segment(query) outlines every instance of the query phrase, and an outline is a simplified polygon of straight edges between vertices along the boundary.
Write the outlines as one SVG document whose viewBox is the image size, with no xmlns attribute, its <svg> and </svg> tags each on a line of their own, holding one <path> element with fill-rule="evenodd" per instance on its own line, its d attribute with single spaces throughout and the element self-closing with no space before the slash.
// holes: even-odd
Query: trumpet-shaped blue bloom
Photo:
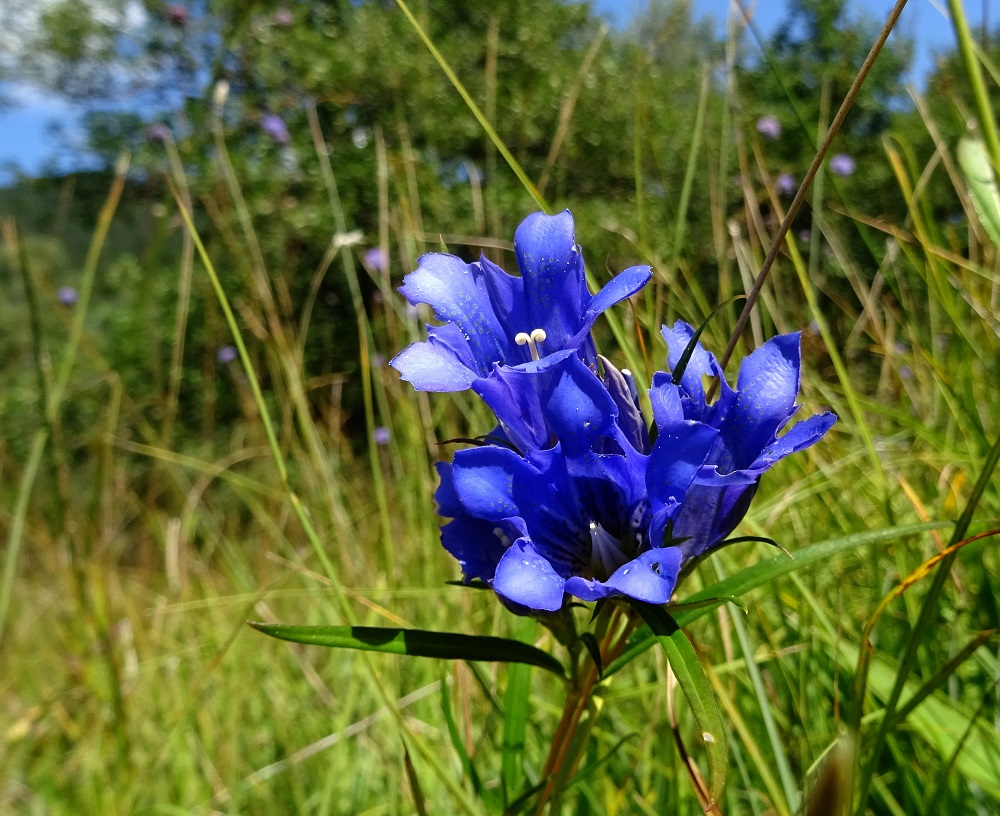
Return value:
<svg viewBox="0 0 1000 816">
<path fill-rule="evenodd" d="M 432 253 L 422 256 L 417 270 L 407 276 L 400 290 L 411 304 L 427 303 L 444 325 L 428 327 L 428 341 L 412 344 L 390 362 L 417 390 L 440 391 L 464 390 L 493 372 L 494 365 L 518 366 L 569 348 L 577 351 L 588 364 L 597 362 L 590 330 L 596 318 L 608 308 L 640 290 L 652 275 L 649 266 L 638 266 L 625 270 L 592 297 L 587 288 L 582 254 L 575 241 L 574 222 L 569 210 L 553 217 L 538 212 L 525 219 L 515 232 L 515 251 L 522 276 L 509 275 L 484 257 L 470 265 L 450 254 Z"/>
<path fill-rule="evenodd" d="M 637 451 L 619 425 L 619 407 L 604 383 L 573 353 L 567 352 L 514 369 L 496 369 L 496 376 L 482 381 L 481 394 L 496 414 L 513 448 L 489 445 L 456 452 L 453 463 L 438 465 L 442 483 L 436 496 L 440 514 L 454 519 L 442 531 L 442 543 L 460 562 L 466 579 L 484 579 L 515 612 L 560 610 L 567 594 L 588 602 L 619 595 L 655 604 L 669 601 L 684 560 L 684 552 L 664 537 L 665 529 L 684 504 L 685 496 L 716 441 L 719 432 L 703 423 L 682 418 L 663 424 L 656 442 L 648 452 Z"/>
<path fill-rule="evenodd" d="M 656 427 L 671 427 L 680 419 L 697 420 L 719 431 L 716 441 L 674 521 L 673 533 L 686 557 L 698 557 L 721 543 L 744 517 L 763 473 L 784 457 L 807 448 L 819 440 L 836 421 L 836 416 L 829 412 L 807 418 L 779 436 L 799 408 L 796 403 L 800 373 L 800 334 L 795 333 L 774 337 L 742 360 L 735 391 L 726 381 L 715 357 L 698 343 L 677 385 L 668 373 L 655 374 L 650 394 Z M 662 329 L 669 349 L 668 362 L 673 371 L 694 334 L 692 327 L 680 320 L 674 327 Z M 707 400 L 708 383 L 716 383 L 717 397 L 710 405 Z"/>
</svg>

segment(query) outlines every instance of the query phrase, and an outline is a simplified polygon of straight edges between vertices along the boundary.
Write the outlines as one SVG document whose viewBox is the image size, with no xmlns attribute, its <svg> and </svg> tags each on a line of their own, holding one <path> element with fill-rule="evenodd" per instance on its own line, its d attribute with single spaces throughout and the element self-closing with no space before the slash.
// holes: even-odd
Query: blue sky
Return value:
<svg viewBox="0 0 1000 816">
<path fill-rule="evenodd" d="M 72 131 L 72 125 L 79 120 L 79 111 L 55 97 L 21 88 L 13 88 L 18 103 L 15 107 L 0 111 L 0 184 L 11 177 L 5 168 L 13 164 L 30 173 L 37 173 L 46 167 L 67 168 L 76 160 L 73 151 L 49 131 L 55 123 L 61 123 Z M 917 52 L 911 80 L 919 86 L 933 65 L 933 53 L 954 48 L 954 38 L 950 24 L 941 11 L 945 0 L 910 0 L 901 17 L 899 28 L 917 42 Z M 748 5 L 756 6 L 755 17 L 758 26 L 765 35 L 772 31 L 786 13 L 787 0 L 748 0 Z M 595 7 L 617 24 L 624 24 L 635 11 L 645 6 L 645 0 L 595 0 Z M 691 0 L 696 17 L 714 17 L 721 33 L 730 0 Z M 850 0 L 852 14 L 863 12 L 878 20 L 884 20 L 894 4 L 892 0 Z M 964 4 L 972 25 L 980 24 L 985 3 L 971 1 Z M 999 15 L 989 23 L 996 25 L 1000 20 Z"/>
</svg>

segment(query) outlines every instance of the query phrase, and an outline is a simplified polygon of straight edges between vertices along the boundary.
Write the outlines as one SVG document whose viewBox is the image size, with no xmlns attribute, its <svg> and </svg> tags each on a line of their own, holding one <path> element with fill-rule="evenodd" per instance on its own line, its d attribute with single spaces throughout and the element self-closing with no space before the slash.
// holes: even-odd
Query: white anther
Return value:
<svg viewBox="0 0 1000 816">
<path fill-rule="evenodd" d="M 530 334 L 523 332 L 517 333 L 514 338 L 515 342 L 519 345 L 528 345 L 531 356 L 534 361 L 539 359 L 537 343 L 544 342 L 547 336 L 545 331 L 540 328 L 536 328 Z"/>
</svg>

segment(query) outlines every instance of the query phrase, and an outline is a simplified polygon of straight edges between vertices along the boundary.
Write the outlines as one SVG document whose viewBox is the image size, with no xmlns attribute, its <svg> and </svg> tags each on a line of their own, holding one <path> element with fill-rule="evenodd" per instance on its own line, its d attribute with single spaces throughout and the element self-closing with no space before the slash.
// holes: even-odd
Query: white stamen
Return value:
<svg viewBox="0 0 1000 816">
<path fill-rule="evenodd" d="M 537 344 L 545 341 L 547 336 L 545 331 L 540 328 L 536 328 L 530 334 L 523 332 L 516 333 L 514 340 L 519 345 L 528 345 L 531 356 L 533 360 L 539 360 L 539 353 Z"/>
<path fill-rule="evenodd" d="M 628 558 L 619 547 L 620 542 L 599 524 L 595 522 L 590 522 L 589 529 L 592 543 L 591 560 L 592 569 L 603 571 L 607 578 L 620 566 L 626 562 Z"/>
</svg>

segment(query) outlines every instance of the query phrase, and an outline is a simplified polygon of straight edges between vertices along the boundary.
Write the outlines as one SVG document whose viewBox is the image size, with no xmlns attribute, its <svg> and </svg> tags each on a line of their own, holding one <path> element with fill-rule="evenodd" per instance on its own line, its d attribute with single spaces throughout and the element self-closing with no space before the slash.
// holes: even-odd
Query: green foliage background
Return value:
<svg viewBox="0 0 1000 816">
<path fill-rule="evenodd" d="M 458 571 L 438 543 L 433 463 L 451 454 L 439 441 L 484 432 L 489 419 L 472 398 L 414 395 L 385 364 L 430 317 L 407 309 L 394 289 L 425 250 L 489 256 L 513 272 L 512 232 L 535 206 L 398 8 L 381 2 L 192 3 L 182 24 L 169 4 L 144 0 L 145 24 L 126 26 L 126 4 L 49 3 L 17 70 L 86 107 L 90 170 L 16 182 L 0 196 L 0 515 L 9 606 L 0 629 L 0 757 L 0 809 L 29 813 L 350 813 L 481 812 L 442 719 L 441 688 L 448 695 L 462 743 L 489 787 L 498 777 L 508 669 L 286 647 L 243 627 L 244 620 L 410 626 L 472 633 L 519 634 L 518 624 L 485 593 L 444 586 Z M 995 687 L 999 566 L 989 539 L 964 548 L 905 687 L 929 697 L 873 751 L 874 734 L 927 587 L 922 581 L 888 607 L 877 625 L 867 694 L 854 695 L 864 631 L 883 596 L 943 547 L 951 531 L 891 536 L 895 527 L 958 517 L 999 430 L 998 254 L 975 217 L 954 151 L 976 106 L 959 56 L 943 54 L 923 93 L 902 87 L 911 46 L 893 36 L 833 147 L 858 163 L 849 178 L 820 173 L 740 349 L 778 331 L 803 330 L 805 412 L 829 404 L 842 418 L 831 438 L 766 481 L 742 532 L 773 537 L 794 552 L 814 542 L 886 529 L 885 543 L 852 550 L 748 595 L 749 615 L 730 608 L 692 623 L 689 631 L 716 684 L 733 754 L 723 813 L 796 813 L 856 709 L 861 720 L 854 771 L 872 776 L 851 807 L 869 813 L 991 812 L 1000 796 Z M 773 189 L 780 172 L 801 178 L 881 22 L 851 17 L 840 0 L 800 0 L 768 43 L 748 31 L 722 42 L 680 2 L 655 2 L 624 30 L 608 30 L 588 4 L 537 0 L 474 4 L 425 0 L 412 10 L 512 154 L 554 208 L 570 207 L 595 281 L 639 261 L 657 270 L 648 292 L 616 312 L 640 380 L 663 366 L 657 323 L 681 317 L 697 324 L 722 300 L 747 290 L 789 201 Z M 650 653 L 602 689 L 607 712 L 584 762 L 600 769 L 579 782 L 564 813 L 701 812 L 675 745 L 661 659 Z M 172 192 L 190 205 L 195 226 L 236 315 L 288 475 L 271 458 L 265 424 L 244 366 L 217 357 L 233 339 Z M 535 781 L 560 706 L 555 680 L 532 675 L 523 775 Z M 699 567 L 684 583 L 683 597 L 773 555 L 748 544 Z M 105 241 L 96 238 L 122 149 L 131 160 Z M 100 249 L 89 300 L 69 309 L 55 300 L 61 285 L 85 290 L 91 242 Z M 988 483 L 973 532 L 998 526 L 1000 493 Z M 736 316 L 725 310 L 708 329 L 711 347 L 721 351 Z M 287 123 L 291 142 L 280 145 L 260 128 L 269 113 Z M 61 403 L 47 404 L 67 354 L 76 355 Z M 777 116 L 783 133 L 772 141 L 754 129 L 760 115 Z M 996 80 L 997 37 L 984 37 L 981 62 Z M 676 732 L 702 762 L 684 705 Z M 320 546 L 303 530 L 288 492 L 303 504 Z M 617 362 L 627 361 L 606 330 L 598 340 Z M 385 270 L 365 258 L 374 246 L 387 253 Z M 376 426 L 391 429 L 387 446 L 371 443 Z"/>
</svg>

